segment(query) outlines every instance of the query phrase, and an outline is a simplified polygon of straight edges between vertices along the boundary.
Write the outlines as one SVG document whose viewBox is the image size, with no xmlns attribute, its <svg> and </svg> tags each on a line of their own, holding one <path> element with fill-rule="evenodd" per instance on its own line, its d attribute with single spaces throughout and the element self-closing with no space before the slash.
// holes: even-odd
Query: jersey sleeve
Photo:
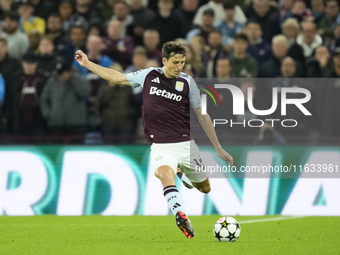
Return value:
<svg viewBox="0 0 340 255">
<path fill-rule="evenodd" d="M 191 105 L 193 109 L 201 108 L 201 98 L 198 86 L 197 85 L 193 78 L 190 78 L 189 96 L 189 100 Z"/>
<path fill-rule="evenodd" d="M 142 69 L 138 71 L 127 74 L 127 79 L 133 88 L 134 87 L 143 87 L 144 82 L 147 75 L 147 74 L 153 70 L 153 68 L 149 68 L 147 69 Z"/>
</svg>

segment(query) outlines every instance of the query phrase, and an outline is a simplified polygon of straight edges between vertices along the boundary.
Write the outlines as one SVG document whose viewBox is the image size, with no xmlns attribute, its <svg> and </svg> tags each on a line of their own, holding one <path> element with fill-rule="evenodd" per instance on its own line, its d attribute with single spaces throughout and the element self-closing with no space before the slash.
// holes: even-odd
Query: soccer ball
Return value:
<svg viewBox="0 0 340 255">
<path fill-rule="evenodd" d="M 241 228 L 239 223 L 238 222 L 238 221 L 231 217 L 222 217 L 214 224 L 213 231 L 216 238 L 217 239 L 221 242 L 235 242 L 239 237 L 241 232 Z"/>
</svg>

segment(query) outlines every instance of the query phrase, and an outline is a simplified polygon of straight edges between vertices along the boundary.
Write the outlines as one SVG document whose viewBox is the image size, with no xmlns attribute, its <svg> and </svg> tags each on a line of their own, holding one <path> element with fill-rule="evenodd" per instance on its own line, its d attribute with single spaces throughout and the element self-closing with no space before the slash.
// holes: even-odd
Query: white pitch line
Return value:
<svg viewBox="0 0 340 255">
<path fill-rule="evenodd" d="M 256 223 L 261 222 L 265 222 L 278 221 L 294 219 L 307 217 L 309 216 L 280 216 L 278 217 L 268 218 L 264 218 L 251 220 L 239 221 L 240 224 Z M 152 225 L 148 225 L 139 224 L 135 225 L 131 225 L 131 226 L 154 226 Z M 158 225 L 163 227 L 166 226 L 173 226 L 169 224 L 165 225 Z M 130 226 L 130 225 L 122 224 L 118 225 L 121 226 Z"/>
<path fill-rule="evenodd" d="M 254 223 L 263 222 L 278 221 L 294 219 L 299 218 L 303 218 L 308 216 L 279 216 L 281 217 L 268 218 L 262 219 L 258 219 L 242 221 L 238 222 L 241 224 Z"/>
</svg>

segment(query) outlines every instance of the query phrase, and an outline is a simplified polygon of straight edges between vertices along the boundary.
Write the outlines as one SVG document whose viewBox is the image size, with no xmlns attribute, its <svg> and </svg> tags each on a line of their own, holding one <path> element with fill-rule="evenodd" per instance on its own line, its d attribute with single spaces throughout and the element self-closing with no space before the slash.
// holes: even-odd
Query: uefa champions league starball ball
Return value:
<svg viewBox="0 0 340 255">
<path fill-rule="evenodd" d="M 219 219 L 218 219 L 216 223 L 214 225 L 213 230 L 215 238 L 219 240 L 221 242 L 235 242 L 239 237 L 241 232 L 241 228 L 239 223 L 238 222 L 238 221 L 231 217 L 223 217 Z"/>
</svg>

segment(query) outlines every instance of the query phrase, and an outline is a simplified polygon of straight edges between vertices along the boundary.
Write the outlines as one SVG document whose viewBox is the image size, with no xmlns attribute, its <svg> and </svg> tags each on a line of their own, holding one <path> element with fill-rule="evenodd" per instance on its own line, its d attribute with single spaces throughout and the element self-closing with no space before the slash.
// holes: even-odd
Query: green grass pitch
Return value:
<svg viewBox="0 0 340 255">
<path fill-rule="evenodd" d="M 340 217 L 314 217 L 288 218 L 277 216 L 251 217 L 234 216 L 241 224 L 241 237 L 234 243 L 225 243 L 219 242 L 213 237 L 212 226 L 220 215 L 190 217 L 197 236 L 188 240 L 176 226 L 174 216 L 154 217 L 141 216 L 123 217 L 113 216 L 107 217 L 99 216 L 61 217 L 49 215 L 30 217 L 12 217 L 4 216 L 0 217 L 0 254 L 128 254 L 159 254 L 164 255 L 169 254 L 174 255 L 181 254 L 185 255 L 235 254 L 316 254 L 340 254 L 339 240 L 340 236 Z"/>
</svg>

